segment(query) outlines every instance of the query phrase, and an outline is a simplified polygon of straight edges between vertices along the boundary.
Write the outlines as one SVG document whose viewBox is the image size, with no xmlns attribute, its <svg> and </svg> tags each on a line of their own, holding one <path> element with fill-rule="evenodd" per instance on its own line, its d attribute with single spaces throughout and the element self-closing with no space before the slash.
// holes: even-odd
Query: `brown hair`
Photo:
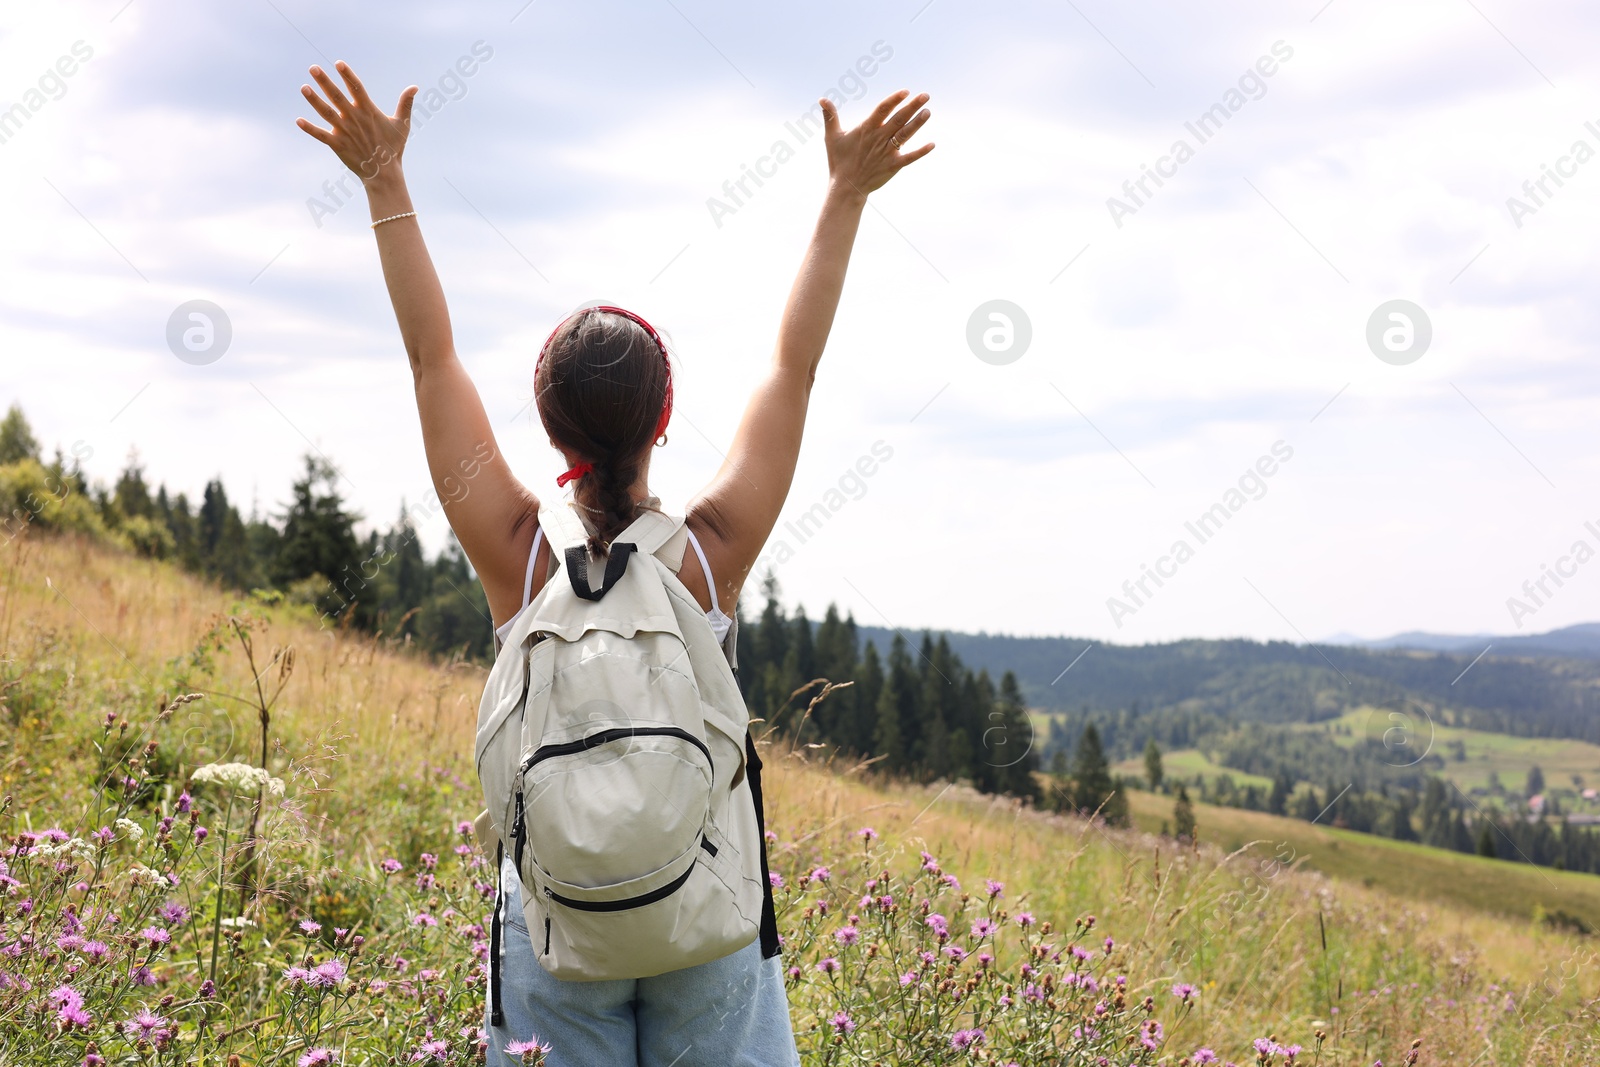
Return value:
<svg viewBox="0 0 1600 1067">
<path fill-rule="evenodd" d="M 664 348 L 644 325 L 622 313 L 590 308 L 577 313 L 557 327 L 547 343 L 535 374 L 536 403 L 542 423 L 551 440 L 593 467 L 575 482 L 574 496 L 592 531 L 588 545 L 597 557 L 606 556 L 610 541 L 633 521 L 639 508 L 630 493 L 641 471 L 670 391 L 670 373 Z"/>
</svg>

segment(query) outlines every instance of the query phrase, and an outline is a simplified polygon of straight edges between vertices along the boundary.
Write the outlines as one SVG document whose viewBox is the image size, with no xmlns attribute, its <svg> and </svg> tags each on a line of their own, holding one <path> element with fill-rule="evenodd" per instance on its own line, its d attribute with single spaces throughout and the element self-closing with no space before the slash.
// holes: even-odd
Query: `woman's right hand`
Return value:
<svg viewBox="0 0 1600 1067">
<path fill-rule="evenodd" d="M 302 117 L 295 120 L 302 130 L 330 147 L 342 162 L 359 176 L 364 184 L 371 185 L 386 173 L 397 173 L 410 126 L 413 102 L 420 87 L 413 85 L 402 91 L 394 116 L 386 115 L 374 102 L 347 63 L 338 60 L 335 65 L 349 89 L 348 97 L 320 67 L 313 65 L 308 71 L 326 96 L 326 101 L 309 85 L 302 85 L 301 93 L 332 129 L 324 130 Z"/>
<path fill-rule="evenodd" d="M 924 106 L 930 98 L 926 92 L 911 98 L 908 90 L 901 90 L 882 100 L 861 124 L 847 131 L 842 128 L 837 109 L 830 99 L 819 100 L 824 114 L 826 147 L 831 179 L 844 183 L 863 198 L 883 185 L 901 169 L 929 153 L 935 147 L 931 142 L 910 151 L 904 151 L 907 142 L 928 120 L 930 113 Z M 906 100 L 897 112 L 893 109 Z"/>
</svg>

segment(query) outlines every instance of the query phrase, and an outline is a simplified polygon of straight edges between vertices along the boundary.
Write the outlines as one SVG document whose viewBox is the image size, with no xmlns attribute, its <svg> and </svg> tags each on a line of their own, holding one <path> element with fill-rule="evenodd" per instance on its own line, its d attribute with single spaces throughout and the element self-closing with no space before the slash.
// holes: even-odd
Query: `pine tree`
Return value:
<svg viewBox="0 0 1600 1067">
<path fill-rule="evenodd" d="M 0 465 L 14 464 L 29 459 L 40 462 L 40 447 L 19 405 L 14 402 L 0 421 Z"/>
<path fill-rule="evenodd" d="M 1496 858 L 1496 850 L 1494 838 L 1489 822 L 1485 820 L 1481 825 L 1476 844 L 1476 854 L 1481 857 Z"/>
<path fill-rule="evenodd" d="M 111 501 L 120 518 L 144 517 L 149 518 L 155 517 L 155 505 L 150 495 L 137 449 L 130 449 L 126 466 L 120 475 L 113 491 Z M 120 526 L 120 521 L 107 525 Z"/>
<path fill-rule="evenodd" d="M 1189 795 L 1184 786 L 1180 783 L 1177 789 L 1173 812 L 1173 832 L 1178 839 L 1192 842 L 1197 839 L 1197 832 L 1194 808 Z"/>
<path fill-rule="evenodd" d="M 909 715 L 914 709 L 914 688 L 916 677 L 911 667 L 905 641 L 898 633 L 892 642 L 877 703 L 875 744 L 878 754 L 883 755 L 886 769 L 898 773 L 908 772 L 913 766 L 911 746 L 912 738 L 908 737 Z"/>
<path fill-rule="evenodd" d="M 874 644 L 868 641 L 861 659 L 861 666 L 851 689 L 853 714 L 848 731 L 842 735 L 848 748 L 860 755 L 877 755 L 881 751 L 875 747 L 878 703 L 884 682 L 882 661 Z"/>
<path fill-rule="evenodd" d="M 997 768 L 993 787 L 997 792 L 1038 800 L 1039 792 L 1035 774 L 1038 769 L 1039 757 L 1034 748 L 1034 731 L 1016 675 L 1008 669 L 1002 677 L 998 699 L 994 701 L 988 717 L 995 721 L 997 729 L 985 730 L 981 759 L 993 761 Z M 985 671 L 980 676 L 983 685 L 992 688 Z"/>
<path fill-rule="evenodd" d="M 1545 788 L 1545 781 L 1542 771 L 1538 765 L 1532 765 L 1527 772 L 1524 795 L 1530 798 L 1543 792 Z"/>
<path fill-rule="evenodd" d="M 1116 789 L 1096 726 L 1091 722 L 1084 727 L 1074 755 L 1072 775 L 1074 781 L 1073 804 L 1081 813 L 1092 814 L 1103 805 Z"/>
<path fill-rule="evenodd" d="M 1162 754 L 1154 736 L 1150 736 L 1144 751 L 1145 778 L 1151 791 L 1159 791 L 1164 777 L 1164 770 L 1162 760 Z"/>
<path fill-rule="evenodd" d="M 334 617 L 344 614 L 359 599 L 360 547 L 354 534 L 355 515 L 346 511 L 337 484 L 339 474 L 326 460 L 307 454 L 303 476 L 292 485 L 292 499 L 286 509 L 279 552 L 273 563 L 273 579 L 282 587 L 316 576 L 326 581 L 328 586 L 317 598 L 317 610 Z"/>
<path fill-rule="evenodd" d="M 1272 787 L 1267 800 L 1267 809 L 1269 813 L 1276 815 L 1285 815 L 1287 801 L 1294 788 L 1293 782 L 1289 779 L 1286 771 L 1280 770 L 1279 774 L 1273 779 Z"/>
</svg>

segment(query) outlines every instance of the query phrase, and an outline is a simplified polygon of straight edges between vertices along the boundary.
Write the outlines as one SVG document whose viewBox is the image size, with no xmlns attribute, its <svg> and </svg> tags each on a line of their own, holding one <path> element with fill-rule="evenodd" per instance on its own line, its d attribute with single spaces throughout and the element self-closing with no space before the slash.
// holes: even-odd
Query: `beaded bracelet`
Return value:
<svg viewBox="0 0 1600 1067">
<path fill-rule="evenodd" d="M 416 211 L 409 211 L 404 213 L 380 219 L 371 223 L 371 227 L 375 229 L 379 225 L 383 223 L 408 217 L 412 217 L 416 215 Z"/>
</svg>

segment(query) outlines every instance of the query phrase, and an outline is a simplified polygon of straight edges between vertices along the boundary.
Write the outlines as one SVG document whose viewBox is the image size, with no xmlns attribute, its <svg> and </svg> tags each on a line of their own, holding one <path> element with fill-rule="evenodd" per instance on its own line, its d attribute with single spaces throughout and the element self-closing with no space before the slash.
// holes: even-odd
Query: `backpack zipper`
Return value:
<svg viewBox="0 0 1600 1067">
<path fill-rule="evenodd" d="M 547 915 L 544 922 L 545 941 L 544 946 L 543 955 L 548 956 L 550 952 L 551 934 L 551 929 L 552 925 L 551 918 Z"/>
<path fill-rule="evenodd" d="M 683 886 L 697 865 L 692 863 L 685 871 L 671 882 L 645 894 L 613 901 L 582 901 L 560 895 L 546 886 L 543 890 L 548 900 L 576 910 L 595 912 L 608 912 L 628 910 L 645 906 L 667 897 Z"/>
<path fill-rule="evenodd" d="M 552 758 L 579 753 L 626 737 L 643 736 L 674 736 L 689 742 L 702 752 L 708 763 L 712 762 L 711 755 L 706 744 L 691 733 L 679 727 L 626 727 L 602 730 L 575 741 L 559 744 L 541 746 L 523 762 L 522 770 L 524 774 L 538 763 Z"/>
</svg>

